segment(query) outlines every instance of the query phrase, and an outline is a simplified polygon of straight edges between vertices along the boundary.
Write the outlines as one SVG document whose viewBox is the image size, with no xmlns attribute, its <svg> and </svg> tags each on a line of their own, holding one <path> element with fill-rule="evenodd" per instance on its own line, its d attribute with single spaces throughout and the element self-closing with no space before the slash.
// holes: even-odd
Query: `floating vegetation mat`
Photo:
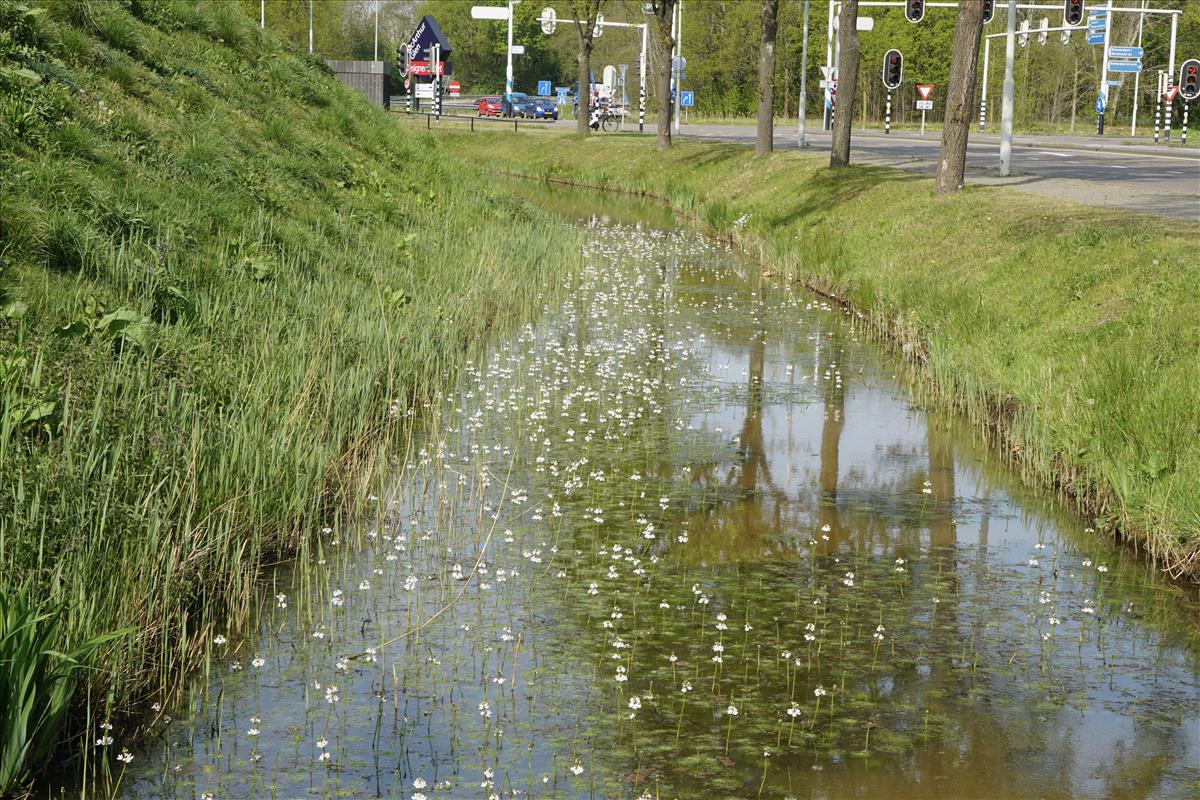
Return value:
<svg viewBox="0 0 1200 800">
<path fill-rule="evenodd" d="M 807 294 L 764 284 L 748 261 L 696 233 L 591 218 L 585 268 L 539 322 L 496 346 L 442 402 L 417 411 L 414 444 L 378 497 L 378 516 L 319 533 L 298 563 L 275 575 L 252 637 L 219 637 L 209 646 L 209 671 L 171 708 L 159 709 L 147 745 L 122 763 L 120 736 L 97 746 L 129 797 L 681 798 L 1194 796 L 1200 751 L 1197 643 L 1190 601 L 1128 556 L 1093 539 L 1079 520 L 1025 491 L 957 424 L 914 408 L 893 363 L 861 338 L 847 315 Z"/>
</svg>

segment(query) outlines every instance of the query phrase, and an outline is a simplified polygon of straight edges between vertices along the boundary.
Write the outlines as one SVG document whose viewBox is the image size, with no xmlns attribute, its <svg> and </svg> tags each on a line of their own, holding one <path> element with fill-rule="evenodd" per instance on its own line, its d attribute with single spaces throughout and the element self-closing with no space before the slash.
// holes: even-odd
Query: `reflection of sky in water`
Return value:
<svg viewBox="0 0 1200 800">
<path fill-rule="evenodd" d="M 341 700 L 333 710 L 325 703 L 333 658 L 372 646 L 440 608 L 463 583 L 449 576 L 453 562 L 471 568 L 490 517 L 442 511 L 431 498 L 481 491 L 476 478 L 441 477 L 399 486 L 394 527 L 379 525 L 356 558 L 331 553 L 314 578 L 315 617 L 324 618 L 333 586 L 345 589 L 344 606 L 320 640 L 311 621 L 267 606 L 261 639 L 241 645 L 242 669 L 195 688 L 192 716 L 168 728 L 170 747 L 139 755 L 128 796 L 410 796 L 416 776 L 429 783 L 428 797 L 633 796 L 661 785 L 663 797 L 714 798 L 746 796 L 793 797 L 1188 796 L 1200 749 L 1195 647 L 1176 597 L 1124 555 L 1086 537 L 1078 520 L 1029 493 L 957 422 L 913 408 L 890 363 L 834 309 L 802 292 L 756 289 L 750 265 L 686 233 L 669 239 L 619 226 L 593 227 L 593 237 L 651 254 L 645 261 L 623 254 L 598 259 L 607 278 L 566 304 L 582 311 L 543 320 L 534 336 L 499 347 L 497 358 L 530 349 L 547 363 L 576 336 L 605 338 L 599 359 L 622 349 L 622 329 L 665 330 L 668 346 L 692 348 L 679 367 L 698 389 L 662 399 L 667 425 L 651 420 L 637 435 L 669 437 L 644 455 L 555 442 L 554 470 L 586 452 L 608 476 L 568 502 L 561 526 L 529 518 L 510 508 L 496 530 L 483 577 L 494 590 L 470 593 L 420 634 L 389 647 L 377 664 L 353 662 L 335 676 Z M 813 681 L 837 682 L 833 673 L 790 671 L 780 687 L 777 648 L 804 650 L 800 623 L 821 611 L 799 597 L 816 574 L 837 590 L 844 571 L 853 569 L 869 604 L 836 635 L 864 637 L 886 612 L 889 640 L 878 676 L 851 661 L 852 682 L 869 688 L 878 705 L 839 712 L 878 720 L 880 752 L 854 758 L 861 731 L 853 726 L 833 743 L 781 748 L 782 705 L 793 696 L 811 711 Z M 656 490 L 640 502 L 636 492 L 653 484 L 685 497 L 685 511 L 662 522 L 648 591 L 591 598 L 588 582 L 606 584 L 603 568 L 629 565 L 586 544 L 634 528 L 631 517 L 656 514 Z M 730 660 L 744 621 L 753 619 L 759 650 L 730 757 L 723 754 L 729 697 L 707 698 L 710 624 L 698 636 L 693 617 L 731 609 Z M 460 396 L 465 411 L 517 384 L 511 416 L 476 435 L 458 418 L 459 454 L 484 441 L 498 482 L 510 448 L 528 448 L 523 398 L 546 390 L 546 376 L 499 368 L 491 389 Z M 680 653 L 680 669 L 696 671 L 695 705 L 672 717 L 679 677 L 668 655 Z M 633 681 L 617 686 L 608 649 L 612 636 L 629 638 Z M 547 466 L 518 460 L 512 479 L 525 489 L 540 486 Z M 652 687 L 638 718 L 643 740 L 628 728 L 626 697 Z M 664 257 L 672 291 L 668 301 L 631 278 L 661 276 Z M 684 611 L 700 584 L 715 597 L 714 610 Z M 387 557 L 398 552 L 415 565 L 413 590 Z M 627 616 L 613 628 L 600 627 L 619 603 Z M 258 714 L 265 734 L 253 742 L 244 733 Z M 330 762 L 316 761 L 318 738 L 329 739 Z M 1061 618 L 1052 641 L 1043 639 L 1050 613 Z M 245 666 L 257 651 L 268 659 L 262 671 Z M 633 370 L 639 350 L 630 344 L 623 367 Z M 904 557 L 908 578 L 896 578 L 891 565 Z M 931 715 L 940 737 L 920 739 Z M 587 296 L 606 298 L 601 308 L 580 308 Z M 761 748 L 774 751 L 763 780 Z M 224 731 L 220 759 L 210 731 Z M 563 436 L 551 414 L 541 424 Z M 739 605 L 752 584 L 760 593 Z"/>
</svg>

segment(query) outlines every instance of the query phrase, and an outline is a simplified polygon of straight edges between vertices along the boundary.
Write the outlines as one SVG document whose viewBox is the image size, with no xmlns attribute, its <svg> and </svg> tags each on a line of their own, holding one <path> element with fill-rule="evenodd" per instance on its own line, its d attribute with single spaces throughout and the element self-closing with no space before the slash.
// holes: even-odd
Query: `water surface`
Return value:
<svg viewBox="0 0 1200 800">
<path fill-rule="evenodd" d="M 1200 690 L 1195 603 L 1126 552 L 1109 547 L 1066 509 L 1023 488 L 960 421 L 917 408 L 895 361 L 866 339 L 844 312 L 814 296 L 760 278 L 757 267 L 727 247 L 677 225 L 662 208 L 527 185 L 519 189 L 587 226 L 587 268 L 546 306 L 540 322 L 500 341 L 422 421 L 422 435 L 379 500 L 379 516 L 320 533 L 314 552 L 282 576 L 264 601 L 257 637 L 212 645 L 213 673 L 196 684 L 148 751 L 137 752 L 123 784 L 130 797 L 462 797 L 729 798 L 1194 797 L 1200 789 Z"/>
</svg>

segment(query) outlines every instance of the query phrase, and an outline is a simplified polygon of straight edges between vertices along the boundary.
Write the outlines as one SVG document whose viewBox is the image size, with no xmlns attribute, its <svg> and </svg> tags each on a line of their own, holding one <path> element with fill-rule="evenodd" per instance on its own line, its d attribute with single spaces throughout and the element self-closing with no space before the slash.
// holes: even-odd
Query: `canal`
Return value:
<svg viewBox="0 0 1200 800">
<path fill-rule="evenodd" d="M 298 561 L 270 576 L 253 637 L 213 641 L 207 670 L 161 718 L 122 780 L 128 797 L 689 798 L 1195 797 L 1200 791 L 1200 647 L 1195 600 L 1130 553 L 1098 538 L 1071 510 L 1026 488 L 968 425 L 921 406 L 916 376 L 839 306 L 761 275 L 759 264 L 691 229 L 658 206 L 523 183 L 513 188 L 584 226 L 586 267 L 546 301 L 540 321 L 495 342 L 441 401 L 415 414 L 413 442 L 378 495 L 376 514 L 317 533 Z"/>
</svg>

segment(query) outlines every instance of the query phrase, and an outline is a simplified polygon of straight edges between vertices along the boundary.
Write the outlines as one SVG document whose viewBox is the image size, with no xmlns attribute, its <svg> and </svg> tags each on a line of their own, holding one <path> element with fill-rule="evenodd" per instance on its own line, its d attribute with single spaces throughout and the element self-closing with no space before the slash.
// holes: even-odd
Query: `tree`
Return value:
<svg viewBox="0 0 1200 800">
<path fill-rule="evenodd" d="M 596 17 L 604 0 L 572 0 L 572 7 L 579 44 L 578 63 L 578 107 L 576 123 L 577 133 L 587 134 L 590 129 L 591 95 L 591 56 L 593 45 Z"/>
<path fill-rule="evenodd" d="M 759 95 L 757 119 L 756 153 L 761 155 L 773 151 L 774 90 L 776 51 L 776 39 L 778 23 L 779 0 L 762 0 L 762 36 L 759 57 Z"/>
<path fill-rule="evenodd" d="M 839 54 L 837 66 L 837 102 L 833 127 L 830 165 L 835 168 L 849 166 L 851 128 L 857 84 L 857 76 L 861 51 L 856 29 L 857 23 L 858 0 L 844 0 L 838 20 L 838 36 Z"/>
<path fill-rule="evenodd" d="M 946 195 L 962 187 L 965 169 L 966 153 L 969 131 L 974 116 L 973 105 L 980 42 L 983 27 L 982 3 L 966 3 L 958 6 L 946 100 L 946 110 L 934 189 L 936 195 Z"/>
<path fill-rule="evenodd" d="M 659 104 L 658 113 L 656 145 L 659 150 L 671 147 L 671 125 L 673 106 L 671 90 L 672 57 L 675 41 L 672 32 L 676 0 L 651 0 L 651 10 L 655 19 L 654 30 L 654 39 L 658 55 L 655 71 L 655 78 Z"/>
</svg>

